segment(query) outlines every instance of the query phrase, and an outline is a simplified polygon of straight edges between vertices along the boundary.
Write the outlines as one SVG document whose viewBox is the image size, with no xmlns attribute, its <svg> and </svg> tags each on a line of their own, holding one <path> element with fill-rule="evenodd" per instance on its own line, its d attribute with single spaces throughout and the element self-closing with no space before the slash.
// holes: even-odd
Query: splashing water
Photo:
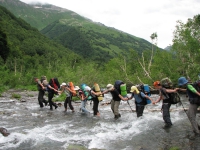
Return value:
<svg viewBox="0 0 200 150">
<path fill-rule="evenodd" d="M 142 118 L 137 118 L 136 113 L 131 111 L 131 109 L 135 109 L 134 100 L 129 101 L 130 106 L 124 101 L 121 102 L 120 111 L 122 117 L 117 120 L 115 120 L 109 105 L 101 105 L 111 99 L 110 95 L 106 94 L 103 101 L 99 105 L 100 117 L 94 117 L 92 113 L 88 115 L 79 112 L 80 103 L 72 103 L 76 110 L 75 114 L 70 111 L 66 113 L 63 112 L 64 110 L 63 106 L 50 112 L 48 105 L 40 109 L 37 101 L 37 95 L 30 100 L 24 103 L 17 101 L 12 102 L 13 100 L 2 98 L 0 98 L 0 119 L 1 117 L 0 127 L 4 127 L 11 133 L 8 137 L 0 136 L 0 149 L 4 150 L 24 149 L 34 150 L 37 149 L 46 149 L 50 150 L 57 149 L 66 149 L 70 144 L 81 145 L 89 149 L 93 148 L 111 150 L 137 150 L 142 149 L 152 150 L 168 148 L 172 146 L 178 146 L 184 149 L 190 148 L 189 139 L 187 138 L 191 131 L 191 126 L 184 111 L 183 111 L 182 106 L 171 105 L 171 109 L 178 109 L 171 112 L 171 119 L 173 123 L 173 127 L 167 130 L 162 128 L 164 124 L 163 123 L 162 114 L 160 110 L 161 108 L 161 102 L 157 105 L 147 105 Z M 182 98 L 183 103 L 185 107 L 189 106 L 187 100 Z M 86 108 L 92 112 L 92 105 L 88 104 Z M 157 97 L 157 95 L 152 95 L 154 101 Z M 6 99 L 9 103 L 5 103 Z"/>
</svg>

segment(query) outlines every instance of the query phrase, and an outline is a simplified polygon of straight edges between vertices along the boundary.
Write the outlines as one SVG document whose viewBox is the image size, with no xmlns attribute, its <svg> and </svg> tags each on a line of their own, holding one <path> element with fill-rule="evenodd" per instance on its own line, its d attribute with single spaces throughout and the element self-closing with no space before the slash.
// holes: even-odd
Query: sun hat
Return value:
<svg viewBox="0 0 200 150">
<path fill-rule="evenodd" d="M 74 89 L 75 91 L 76 89 L 76 91 L 80 89 L 79 86 L 75 86 Z"/>
<path fill-rule="evenodd" d="M 66 83 L 63 82 L 60 86 L 66 86 Z"/>
<path fill-rule="evenodd" d="M 136 86 L 132 86 L 130 92 L 132 92 L 136 91 L 137 94 L 139 94 L 139 91 Z"/>
<path fill-rule="evenodd" d="M 85 89 L 85 91 L 90 91 L 92 89 L 88 86 L 86 86 Z"/>
<path fill-rule="evenodd" d="M 107 86 L 107 90 L 111 90 L 115 87 L 111 84 L 108 84 Z"/>
<path fill-rule="evenodd" d="M 152 84 L 156 87 L 159 86 L 161 85 L 160 82 L 160 81 L 156 81 Z"/>
<path fill-rule="evenodd" d="M 178 80 L 178 85 L 181 86 L 189 82 L 188 81 L 185 77 L 180 77 Z"/>
</svg>

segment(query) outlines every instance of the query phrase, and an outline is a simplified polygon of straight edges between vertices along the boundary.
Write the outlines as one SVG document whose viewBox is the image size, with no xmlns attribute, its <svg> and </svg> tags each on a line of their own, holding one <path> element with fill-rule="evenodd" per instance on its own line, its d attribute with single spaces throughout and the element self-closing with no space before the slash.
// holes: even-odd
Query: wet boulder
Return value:
<svg viewBox="0 0 200 150">
<path fill-rule="evenodd" d="M 8 136 L 10 133 L 7 131 L 8 130 L 2 127 L 0 127 L 0 133 L 4 136 Z"/>
</svg>

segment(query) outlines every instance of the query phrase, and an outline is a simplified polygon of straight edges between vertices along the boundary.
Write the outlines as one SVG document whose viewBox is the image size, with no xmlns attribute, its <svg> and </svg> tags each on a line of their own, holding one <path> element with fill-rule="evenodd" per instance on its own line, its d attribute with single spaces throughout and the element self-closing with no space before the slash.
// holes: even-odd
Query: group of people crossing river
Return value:
<svg viewBox="0 0 200 150">
<path fill-rule="evenodd" d="M 173 93 L 177 93 L 180 91 L 187 93 L 189 100 L 190 104 L 189 109 L 187 113 L 187 116 L 191 123 L 193 130 L 195 136 L 200 136 L 200 126 L 196 118 L 197 110 L 200 103 L 200 87 L 198 90 L 198 83 L 200 85 L 200 81 L 195 82 L 196 84 L 192 83 L 184 77 L 179 77 L 178 82 L 179 88 L 171 88 L 171 83 L 169 78 L 165 78 L 169 81 L 165 83 L 163 81 L 155 81 L 153 84 L 154 88 L 159 91 L 159 97 L 157 100 L 153 100 L 150 95 L 146 94 L 145 91 L 140 90 L 139 86 L 135 85 L 132 86 L 130 91 L 131 95 L 127 96 L 122 95 L 120 91 L 116 87 L 115 85 L 111 84 L 107 84 L 107 89 L 103 91 L 99 91 L 93 87 L 91 88 L 85 84 L 81 84 L 80 89 L 79 86 L 74 86 L 72 82 L 64 83 L 60 84 L 57 78 L 50 78 L 49 83 L 44 75 L 41 79 L 35 77 L 34 80 L 37 84 L 38 92 L 39 90 L 38 96 L 38 100 L 40 107 L 43 107 L 49 103 L 50 110 L 53 110 L 53 105 L 56 110 L 58 107 L 52 100 L 55 94 L 59 94 L 64 93 L 66 94 L 66 98 L 64 104 L 64 111 L 66 112 L 69 106 L 72 112 L 75 112 L 74 108 L 72 104 L 72 97 L 76 95 L 80 98 L 81 102 L 80 110 L 87 114 L 91 113 L 86 109 L 87 100 L 93 100 L 93 112 L 94 116 L 100 116 L 100 113 L 98 109 L 100 98 L 103 94 L 110 93 L 112 96 L 111 105 L 111 109 L 114 115 L 114 118 L 117 119 L 121 117 L 119 110 L 120 100 L 127 101 L 132 100 L 134 97 L 135 102 L 136 110 L 137 117 L 142 117 L 144 109 L 146 104 L 144 100 L 150 101 L 150 103 L 155 104 L 162 100 L 162 109 L 161 107 L 163 118 L 165 124 L 164 128 L 168 128 L 172 126 L 170 115 L 170 107 L 172 103 L 172 98 Z M 44 96 L 46 90 L 48 93 L 48 101 L 44 100 Z M 164 85 L 167 83 L 169 86 L 169 88 Z"/>
</svg>

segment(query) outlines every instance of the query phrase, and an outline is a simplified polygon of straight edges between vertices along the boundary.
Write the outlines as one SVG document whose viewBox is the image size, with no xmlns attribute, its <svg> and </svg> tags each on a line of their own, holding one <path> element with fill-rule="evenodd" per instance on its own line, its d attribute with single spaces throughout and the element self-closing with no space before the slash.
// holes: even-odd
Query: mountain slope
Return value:
<svg viewBox="0 0 200 150">
<path fill-rule="evenodd" d="M 0 29 L 2 33 L 6 34 L 7 40 L 8 45 L 10 49 L 10 51 L 8 59 L 12 60 L 13 59 L 15 58 L 21 61 L 19 62 L 23 64 L 27 67 L 27 70 L 31 65 L 33 66 L 37 65 L 36 61 L 37 62 L 42 65 L 47 65 L 50 60 L 61 59 L 59 60 L 70 58 L 70 55 L 75 55 L 73 52 L 68 49 L 64 48 L 63 46 L 58 44 L 41 34 L 37 29 L 32 27 L 23 20 L 15 16 L 9 11 L 5 8 L 1 6 L 0 7 Z M 26 62 L 27 59 L 29 63 Z"/>
<path fill-rule="evenodd" d="M 58 7 L 51 5 L 48 4 L 44 5 L 39 4 L 29 5 L 18 0 L 0 0 L 0 5 L 4 6 L 5 7 L 18 17 L 22 18 L 24 20 L 30 24 L 31 24 L 31 26 L 35 27 L 39 30 L 43 29 L 45 27 L 49 24 L 61 18 L 74 18 L 83 19 L 79 15 L 69 10 Z"/>
<path fill-rule="evenodd" d="M 20 16 L 33 26 L 40 30 L 40 28 L 42 33 L 51 39 L 55 40 L 76 53 L 93 60 L 98 60 L 104 62 L 109 60 L 119 54 L 123 55 L 128 56 L 130 50 L 134 50 L 141 54 L 144 50 L 151 50 L 152 44 L 145 40 L 115 29 L 113 28 L 107 27 L 103 24 L 94 22 L 66 9 L 61 8 L 46 4 L 46 5 L 37 4 L 29 5 L 23 3 L 17 0 L 11 0 L 3 1 L 5 0 L 0 0 L 0 5 L 4 5 L 6 7 L 11 11 L 15 13 L 16 16 Z"/>
</svg>

